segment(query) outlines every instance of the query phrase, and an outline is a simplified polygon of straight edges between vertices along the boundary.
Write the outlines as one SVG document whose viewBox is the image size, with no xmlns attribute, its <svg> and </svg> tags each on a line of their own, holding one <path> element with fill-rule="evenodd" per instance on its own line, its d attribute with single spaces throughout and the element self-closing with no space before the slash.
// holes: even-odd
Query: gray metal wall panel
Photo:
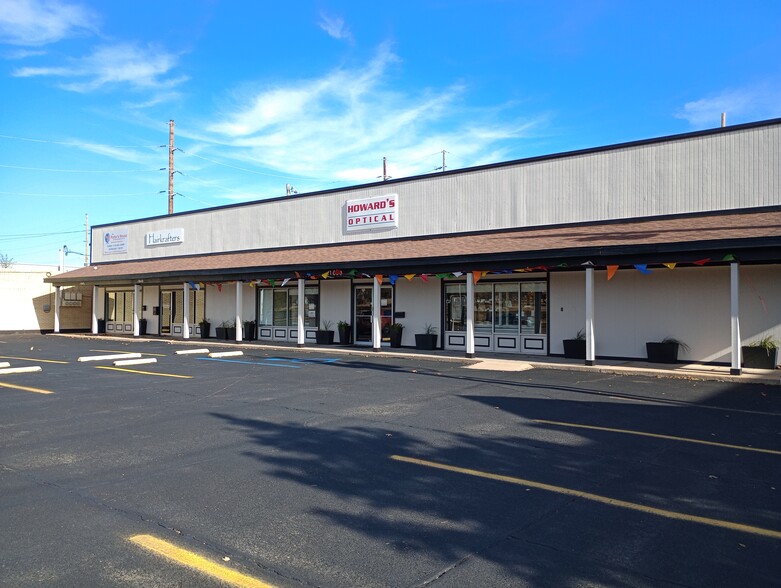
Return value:
<svg viewBox="0 0 781 588">
<path fill-rule="evenodd" d="M 416 179 L 391 184 L 199 212 L 166 218 L 124 223 L 129 228 L 128 254 L 103 255 L 102 229 L 93 229 L 93 261 L 99 262 L 228 251 L 308 245 L 566 223 L 753 207 L 781 204 L 781 125 L 776 124 L 589 153 Z M 399 196 L 399 228 L 388 231 L 343 234 L 342 208 L 346 201 L 393 193 Z M 182 227 L 186 233 L 183 244 L 149 248 L 143 246 L 144 233 Z"/>
</svg>

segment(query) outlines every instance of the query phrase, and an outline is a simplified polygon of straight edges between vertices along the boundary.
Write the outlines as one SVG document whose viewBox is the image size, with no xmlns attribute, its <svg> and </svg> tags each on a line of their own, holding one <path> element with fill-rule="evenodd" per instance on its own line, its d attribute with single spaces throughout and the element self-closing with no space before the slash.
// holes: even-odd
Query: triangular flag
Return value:
<svg viewBox="0 0 781 588">
<path fill-rule="evenodd" d="M 422 274 L 420 275 L 421 279 L 425 282 L 428 282 L 428 275 L 426 274 Z"/>
<path fill-rule="evenodd" d="M 383 275 L 379 274 L 378 274 L 374 276 L 378 283 L 379 284 L 381 285 L 383 282 Z"/>
<path fill-rule="evenodd" d="M 327 271 L 323 273 L 322 276 L 323 279 L 327 279 L 329 275 L 329 271 Z"/>
<path fill-rule="evenodd" d="M 205 289 L 205 284 L 203 283 L 199 283 L 199 288 L 203 289 L 204 287 Z"/>
<path fill-rule="evenodd" d="M 730 254 L 725 255 L 722 260 L 723 261 L 737 261 L 737 260 L 734 255 L 730 253 Z"/>
<path fill-rule="evenodd" d="M 274 279 L 269 279 L 269 284 L 272 286 L 270 287 L 275 287 L 276 280 Z"/>
<path fill-rule="evenodd" d="M 353 277 L 357 275 L 357 270 L 353 269 L 348 272 L 349 277 L 350 276 Z"/>
<path fill-rule="evenodd" d="M 594 265 L 595 264 L 591 261 L 587 261 L 583 263 L 582 262 L 581 266 L 593 267 Z"/>
<path fill-rule="evenodd" d="M 463 275 L 463 272 L 453 272 L 453 276 L 457 278 Z"/>
<path fill-rule="evenodd" d="M 389 275 L 389 280 L 391 284 L 391 285 L 395 285 L 396 281 L 398 280 L 398 276 L 396 275 Z"/>
<path fill-rule="evenodd" d="M 290 278 L 285 278 L 282 282 L 281 286 L 284 287 L 290 280 Z"/>
<path fill-rule="evenodd" d="M 565 262 L 557 265 L 556 267 L 563 268 L 569 267 L 567 266 L 569 265 Z"/>
<path fill-rule="evenodd" d="M 619 265 L 607 265 L 607 281 L 611 280 L 619 268 Z"/>
<path fill-rule="evenodd" d="M 671 262 L 667 263 L 663 263 L 664 266 L 670 269 L 675 269 L 677 262 Z"/>
<path fill-rule="evenodd" d="M 473 284 L 477 284 L 480 279 L 484 276 L 486 272 L 480 271 L 474 271 L 473 274 Z"/>
<path fill-rule="evenodd" d="M 256 286 L 256 282 L 257 281 L 253 280 L 249 282 L 250 287 L 254 287 L 253 288 Z"/>
<path fill-rule="evenodd" d="M 264 279 L 261 281 L 267 285 L 271 286 L 271 285 L 268 279 Z"/>
<path fill-rule="evenodd" d="M 524 268 L 519 268 L 512 271 L 520 273 L 525 273 L 527 270 Z"/>
<path fill-rule="evenodd" d="M 297 272 L 293 272 L 295 273 L 295 277 L 298 279 L 302 278 L 301 277 L 300 273 L 296 271 Z"/>
<path fill-rule="evenodd" d="M 650 272 L 652 271 L 647 268 L 647 264 L 635 264 L 634 266 L 637 270 L 646 275 L 652 273 Z"/>
<path fill-rule="evenodd" d="M 444 279 L 449 275 L 446 273 L 439 273 L 435 276 L 439 279 Z"/>
<path fill-rule="evenodd" d="M 707 264 L 710 260 L 710 258 L 706 258 L 704 259 L 703 259 L 691 262 L 693 263 L 693 264 L 701 266 Z"/>
<path fill-rule="evenodd" d="M 415 276 L 415 274 L 413 273 L 411 274 L 405 274 L 405 278 L 409 281 L 413 281 L 412 280 Z"/>
<path fill-rule="evenodd" d="M 190 281 L 188 282 L 187 282 L 190 288 L 195 289 L 196 289 L 195 284 L 194 282 Z"/>
<path fill-rule="evenodd" d="M 223 291 L 222 290 L 222 285 L 221 283 L 217 283 L 216 285 L 219 292 Z"/>
<path fill-rule="evenodd" d="M 340 276 L 343 275 L 343 271 L 339 269 L 334 269 L 336 270 L 332 270 L 332 275 L 336 276 Z"/>
</svg>

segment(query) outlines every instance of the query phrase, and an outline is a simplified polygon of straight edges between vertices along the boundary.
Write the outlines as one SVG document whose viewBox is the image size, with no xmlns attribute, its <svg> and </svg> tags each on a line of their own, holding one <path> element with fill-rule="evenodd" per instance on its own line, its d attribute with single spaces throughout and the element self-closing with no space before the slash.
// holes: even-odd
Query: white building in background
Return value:
<svg viewBox="0 0 781 588">
<path fill-rule="evenodd" d="M 44 279 L 57 274 L 61 269 L 55 265 L 39 265 L 11 263 L 10 267 L 0 268 L 0 332 L 51 331 L 55 328 L 55 287 L 50 283 L 45 283 Z M 60 329 L 71 331 L 78 330 L 85 331 L 89 324 L 92 302 L 92 289 L 76 285 L 61 289 L 60 306 Z"/>
<path fill-rule="evenodd" d="M 325 191 L 92 227 L 92 265 L 45 280 L 57 287 L 78 284 L 94 289 L 93 330 L 138 335 L 144 332 L 169 337 L 199 337 L 202 320 L 208 317 L 213 337 L 218 326 L 238 325 L 230 338 L 315 344 L 318 328 L 347 322 L 352 343 L 378 349 L 391 343 L 392 324 L 403 325 L 402 346 L 413 346 L 424 331 L 437 331 L 437 348 L 461 350 L 469 356 L 487 351 L 514 354 L 563 354 L 563 341 L 584 332 L 587 364 L 601 357 L 645 358 L 647 342 L 672 337 L 687 343 L 682 360 L 727 363 L 740 372 L 740 343 L 770 336 L 781 339 L 781 119 Z"/>
</svg>

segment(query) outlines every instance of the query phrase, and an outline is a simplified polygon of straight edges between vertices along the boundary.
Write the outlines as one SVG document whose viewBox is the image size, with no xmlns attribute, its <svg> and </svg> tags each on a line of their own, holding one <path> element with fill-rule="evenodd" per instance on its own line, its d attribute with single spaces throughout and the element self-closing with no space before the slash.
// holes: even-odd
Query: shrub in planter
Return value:
<svg viewBox="0 0 781 588">
<path fill-rule="evenodd" d="M 775 369 L 778 361 L 778 344 L 772 337 L 768 336 L 758 341 L 742 347 L 742 366 L 747 368 L 764 369 Z"/>
<path fill-rule="evenodd" d="M 659 342 L 647 342 L 646 345 L 648 361 L 654 363 L 677 363 L 678 359 L 679 349 L 683 349 L 686 353 L 689 349 L 688 345 L 674 338 L 668 337 Z"/>
<path fill-rule="evenodd" d="M 433 350 L 437 348 L 437 339 L 436 328 L 429 324 L 425 328 L 423 333 L 419 333 L 415 335 L 417 349 L 426 350 Z"/>
<path fill-rule="evenodd" d="M 211 324 L 209 319 L 205 319 L 199 323 L 200 328 L 200 336 L 202 339 L 206 339 L 210 337 L 211 331 Z"/>
<path fill-rule="evenodd" d="M 584 331 L 583 329 L 579 330 L 574 339 L 567 339 L 563 340 L 564 354 L 565 358 L 580 359 L 586 359 L 586 343 Z"/>
<path fill-rule="evenodd" d="M 389 329 L 390 345 L 393 348 L 400 348 L 403 333 L 404 325 L 397 323 L 393 323 L 389 325 Z"/>
<path fill-rule="evenodd" d="M 316 331 L 315 335 L 317 344 L 331 345 L 334 341 L 334 332 L 332 329 L 332 323 L 329 321 L 323 321 L 321 328 Z"/>
<path fill-rule="evenodd" d="M 339 321 L 337 325 L 338 329 L 339 337 L 339 343 L 343 345 L 348 345 L 352 343 L 352 332 L 351 325 L 345 321 Z"/>
</svg>

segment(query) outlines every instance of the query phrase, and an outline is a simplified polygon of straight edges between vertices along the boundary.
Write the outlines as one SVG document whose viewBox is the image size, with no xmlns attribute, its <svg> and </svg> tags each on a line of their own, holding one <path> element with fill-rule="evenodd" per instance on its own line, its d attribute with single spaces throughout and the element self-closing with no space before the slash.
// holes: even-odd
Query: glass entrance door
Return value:
<svg viewBox="0 0 781 588">
<path fill-rule="evenodd" d="M 356 343 L 372 343 L 372 301 L 373 285 L 357 285 L 354 290 L 354 304 L 355 314 L 354 318 Z M 393 286 L 380 286 L 380 292 L 381 302 L 380 306 L 381 328 L 381 337 L 383 342 L 390 342 L 389 327 L 393 320 Z"/>
<path fill-rule="evenodd" d="M 160 316 L 161 334 L 171 334 L 171 329 L 172 317 L 174 310 L 173 306 L 174 304 L 174 298 L 171 291 L 162 291 L 161 296 L 162 298 Z"/>
</svg>

